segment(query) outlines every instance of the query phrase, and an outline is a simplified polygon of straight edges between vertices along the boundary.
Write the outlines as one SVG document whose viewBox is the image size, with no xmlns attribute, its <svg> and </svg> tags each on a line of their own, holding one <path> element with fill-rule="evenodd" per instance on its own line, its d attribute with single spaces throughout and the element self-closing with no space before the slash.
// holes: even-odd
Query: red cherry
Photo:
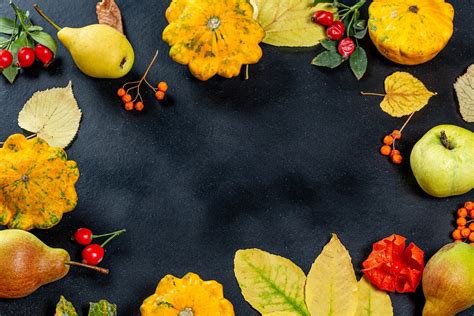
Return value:
<svg viewBox="0 0 474 316">
<path fill-rule="evenodd" d="M 334 20 L 334 18 L 333 13 L 329 12 L 330 11 L 318 10 L 312 16 L 311 20 L 315 23 L 326 26 L 329 26 L 333 24 Z"/>
<path fill-rule="evenodd" d="M 327 28 L 326 33 L 329 39 L 332 40 L 339 40 L 344 34 L 345 28 L 344 24 L 340 21 L 335 21 Z"/>
<path fill-rule="evenodd" d="M 350 38 L 345 38 L 341 40 L 338 45 L 338 51 L 341 56 L 345 59 L 346 59 L 353 54 L 355 49 L 355 45 L 354 41 Z"/>
<path fill-rule="evenodd" d="M 6 49 L 2 49 L 1 51 L 0 49 L 0 69 L 4 69 L 9 67 L 12 63 L 13 61 L 13 57 L 11 53 L 7 50 Z"/>
<path fill-rule="evenodd" d="M 35 53 L 33 49 L 28 47 L 24 47 L 19 50 L 19 51 L 17 55 L 18 63 L 20 67 L 25 68 L 32 66 L 35 60 Z"/>
<path fill-rule="evenodd" d="M 35 50 L 35 54 L 37 59 L 42 62 L 45 66 L 48 66 L 53 60 L 54 55 L 53 54 L 51 50 L 47 47 L 43 45 L 39 44 L 37 44 Z"/>
<path fill-rule="evenodd" d="M 97 244 L 90 244 L 83 249 L 82 253 L 83 263 L 91 265 L 98 265 L 103 259 L 105 252 L 103 247 Z"/>
<path fill-rule="evenodd" d="M 92 237 L 93 234 L 91 230 L 86 228 L 79 228 L 74 234 L 74 239 L 78 244 L 83 245 L 88 245 L 92 242 L 93 236 Z"/>
</svg>

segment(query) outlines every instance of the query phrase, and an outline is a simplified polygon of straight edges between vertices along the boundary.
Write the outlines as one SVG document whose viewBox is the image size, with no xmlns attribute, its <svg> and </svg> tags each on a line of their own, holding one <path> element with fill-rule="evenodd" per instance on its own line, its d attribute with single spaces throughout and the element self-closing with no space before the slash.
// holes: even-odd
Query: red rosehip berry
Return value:
<svg viewBox="0 0 474 316">
<path fill-rule="evenodd" d="M 338 45 L 338 51 L 341 56 L 345 59 L 346 59 L 353 54 L 355 49 L 355 45 L 354 41 L 350 38 L 345 38 L 341 40 Z"/>
<path fill-rule="evenodd" d="M 33 49 L 28 47 L 24 47 L 19 50 L 19 51 L 17 55 L 18 63 L 19 66 L 23 68 L 27 68 L 33 65 L 33 64 L 35 60 L 35 53 Z"/>
<path fill-rule="evenodd" d="M 344 34 L 345 28 L 344 24 L 340 21 L 335 21 L 327 28 L 326 33 L 329 39 L 332 40 L 339 40 Z"/>
<path fill-rule="evenodd" d="M 103 247 L 97 244 L 91 244 L 86 247 L 83 250 L 81 254 L 82 255 L 83 263 L 91 265 L 98 265 L 103 259 L 105 252 Z"/>
<path fill-rule="evenodd" d="M 52 51 L 47 47 L 43 45 L 39 44 L 37 44 L 35 48 L 35 52 L 36 58 L 46 66 L 48 66 L 53 60 L 54 56 Z"/>
<path fill-rule="evenodd" d="M 6 50 L 7 49 L 3 49 L 1 50 L 0 51 L 0 69 L 5 69 L 9 67 L 12 63 L 13 61 L 13 57 L 10 51 Z"/>
<path fill-rule="evenodd" d="M 320 25 L 329 26 L 333 24 L 334 20 L 334 16 L 332 12 L 321 10 L 317 10 L 312 16 L 312 21 Z"/>
</svg>

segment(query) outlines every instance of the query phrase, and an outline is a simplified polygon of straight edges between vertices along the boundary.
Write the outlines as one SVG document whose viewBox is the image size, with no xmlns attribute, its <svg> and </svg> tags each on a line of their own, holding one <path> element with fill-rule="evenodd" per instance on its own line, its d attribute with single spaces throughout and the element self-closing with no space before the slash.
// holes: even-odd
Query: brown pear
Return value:
<svg viewBox="0 0 474 316">
<path fill-rule="evenodd" d="M 53 282 L 62 278 L 68 274 L 70 257 L 68 253 L 63 249 L 55 249 L 49 247 L 32 234 L 21 230 L 1 230 L 0 235 L 0 298 L 18 298 L 27 296 L 36 290 L 41 286 Z"/>
</svg>

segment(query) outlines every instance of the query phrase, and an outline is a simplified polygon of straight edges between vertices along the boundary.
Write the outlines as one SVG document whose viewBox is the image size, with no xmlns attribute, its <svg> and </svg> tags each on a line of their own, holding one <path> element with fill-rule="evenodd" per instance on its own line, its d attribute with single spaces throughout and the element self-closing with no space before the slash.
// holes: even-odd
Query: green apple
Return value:
<svg viewBox="0 0 474 316">
<path fill-rule="evenodd" d="M 425 192 L 436 197 L 445 197 L 465 194 L 474 188 L 474 133 L 466 129 L 452 125 L 441 125 L 431 129 L 415 144 L 410 157 L 411 168 L 418 183 Z"/>
</svg>

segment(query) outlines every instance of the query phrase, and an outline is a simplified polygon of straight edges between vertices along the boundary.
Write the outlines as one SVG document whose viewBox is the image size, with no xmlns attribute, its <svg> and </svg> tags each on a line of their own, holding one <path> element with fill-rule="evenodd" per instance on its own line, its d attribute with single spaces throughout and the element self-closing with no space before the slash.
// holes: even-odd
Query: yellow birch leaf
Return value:
<svg viewBox="0 0 474 316">
<path fill-rule="evenodd" d="M 311 21 L 311 15 L 316 11 L 322 9 L 333 11 L 326 2 L 313 6 L 313 0 L 250 0 L 251 5 L 254 7 L 254 18 L 259 22 L 266 32 L 266 35 L 263 41 L 264 43 L 276 46 L 295 47 L 311 47 L 320 43 L 320 41 L 326 38 L 325 28 L 312 22 Z"/>
<path fill-rule="evenodd" d="M 285 258 L 257 249 L 248 249 L 236 251 L 234 262 L 234 272 L 244 297 L 257 311 L 264 315 L 273 316 L 310 316 L 304 301 L 304 288 L 306 277 L 303 271 L 291 261 Z"/>
<path fill-rule="evenodd" d="M 50 146 L 55 147 L 64 148 L 68 146 L 74 138 L 78 131 L 81 118 L 81 112 L 75 99 L 73 94 L 71 81 L 66 88 L 56 88 L 34 93 L 32 97 L 27 102 L 19 114 L 18 121 L 20 127 L 35 134 L 40 138 L 46 141 Z"/>
<path fill-rule="evenodd" d="M 390 297 L 387 293 L 376 288 L 363 276 L 358 283 L 358 302 L 357 311 L 355 316 L 369 316 L 373 315 L 380 316 L 393 316 L 393 309 Z"/>
<path fill-rule="evenodd" d="M 384 96 L 384 98 L 380 105 L 383 111 L 394 117 L 401 117 L 412 114 L 412 113 L 420 110 L 427 105 L 431 97 L 438 94 L 428 90 L 422 82 L 410 74 L 405 72 L 396 72 L 385 79 L 385 88 L 386 94 L 368 93 L 362 92 L 363 95 Z"/>
<path fill-rule="evenodd" d="M 358 289 L 357 282 L 349 253 L 339 240 L 336 234 L 333 234 L 332 238 L 314 262 L 308 275 L 305 288 L 306 304 L 311 315 L 316 316 L 336 315 L 339 316 L 353 316 L 356 312 L 358 301 Z"/>
<path fill-rule="evenodd" d="M 463 76 L 459 77 L 454 85 L 457 95 L 459 103 L 460 111 L 463 118 L 466 122 L 474 122 L 474 64 L 469 67 L 467 71 Z"/>
</svg>

